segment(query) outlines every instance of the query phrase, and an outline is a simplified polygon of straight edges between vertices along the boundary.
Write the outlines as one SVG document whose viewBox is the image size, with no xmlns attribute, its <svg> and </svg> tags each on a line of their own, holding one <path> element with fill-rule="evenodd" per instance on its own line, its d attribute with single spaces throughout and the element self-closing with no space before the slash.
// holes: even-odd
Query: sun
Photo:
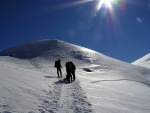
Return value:
<svg viewBox="0 0 150 113">
<path fill-rule="evenodd" d="M 99 9 L 103 6 L 101 5 L 105 5 L 107 7 L 105 8 L 110 8 L 111 6 L 111 2 L 114 0 L 98 0 L 97 10 L 101 10 Z"/>
</svg>

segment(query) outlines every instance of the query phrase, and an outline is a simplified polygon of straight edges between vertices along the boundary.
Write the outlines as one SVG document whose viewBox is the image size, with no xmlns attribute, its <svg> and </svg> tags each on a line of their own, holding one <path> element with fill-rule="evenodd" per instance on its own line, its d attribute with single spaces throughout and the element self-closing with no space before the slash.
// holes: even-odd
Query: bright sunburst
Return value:
<svg viewBox="0 0 150 113">
<path fill-rule="evenodd" d="M 103 5 L 104 5 L 108 8 L 112 7 L 111 6 L 111 2 L 114 0 L 98 0 L 97 10 L 99 10 L 102 6 Z"/>
</svg>

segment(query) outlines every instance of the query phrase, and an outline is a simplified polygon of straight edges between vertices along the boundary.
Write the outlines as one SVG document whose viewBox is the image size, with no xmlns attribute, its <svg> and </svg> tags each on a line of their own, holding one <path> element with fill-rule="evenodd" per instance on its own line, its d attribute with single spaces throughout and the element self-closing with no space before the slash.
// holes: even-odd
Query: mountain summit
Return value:
<svg viewBox="0 0 150 113">
<path fill-rule="evenodd" d="M 59 40 L 55 40 L 45 39 L 46 40 L 41 40 L 30 42 L 20 45 L 6 49 L 0 52 L 0 56 L 12 56 L 21 59 L 29 59 L 39 57 L 49 60 L 59 59 L 60 58 L 66 60 L 75 60 L 88 63 L 93 63 L 95 64 L 100 63 L 104 60 L 108 61 L 109 60 L 116 60 L 97 52 L 90 49 L 89 49 L 79 46 L 67 43 Z"/>
</svg>

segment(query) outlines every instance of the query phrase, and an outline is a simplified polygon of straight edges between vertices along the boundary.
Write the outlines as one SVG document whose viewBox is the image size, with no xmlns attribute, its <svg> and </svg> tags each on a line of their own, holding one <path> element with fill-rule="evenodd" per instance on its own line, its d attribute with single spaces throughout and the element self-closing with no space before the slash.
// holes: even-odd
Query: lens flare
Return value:
<svg viewBox="0 0 150 113">
<path fill-rule="evenodd" d="M 98 0 L 97 10 L 101 10 L 99 9 L 103 6 L 101 5 L 104 5 L 108 8 L 112 7 L 111 6 L 111 2 L 115 0 Z"/>
</svg>

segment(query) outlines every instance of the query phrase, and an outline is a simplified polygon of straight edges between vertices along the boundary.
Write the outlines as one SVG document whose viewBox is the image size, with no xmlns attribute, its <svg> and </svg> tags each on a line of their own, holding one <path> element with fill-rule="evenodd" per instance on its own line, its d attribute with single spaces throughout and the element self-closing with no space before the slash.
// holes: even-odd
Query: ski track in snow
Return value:
<svg viewBox="0 0 150 113">
<path fill-rule="evenodd" d="M 54 89 L 47 92 L 47 97 L 44 97 L 43 102 L 41 106 L 38 107 L 40 107 L 39 111 L 42 113 L 50 112 L 51 113 L 62 113 L 60 112 L 67 113 L 92 113 L 93 111 L 91 106 L 92 106 L 90 102 L 88 102 L 87 97 L 86 97 L 84 92 L 80 86 L 78 81 L 76 81 L 72 83 L 66 84 L 63 79 L 58 79 L 60 80 L 56 82 L 52 85 L 54 86 L 48 86 L 50 87 L 54 87 L 49 89 Z"/>
</svg>

